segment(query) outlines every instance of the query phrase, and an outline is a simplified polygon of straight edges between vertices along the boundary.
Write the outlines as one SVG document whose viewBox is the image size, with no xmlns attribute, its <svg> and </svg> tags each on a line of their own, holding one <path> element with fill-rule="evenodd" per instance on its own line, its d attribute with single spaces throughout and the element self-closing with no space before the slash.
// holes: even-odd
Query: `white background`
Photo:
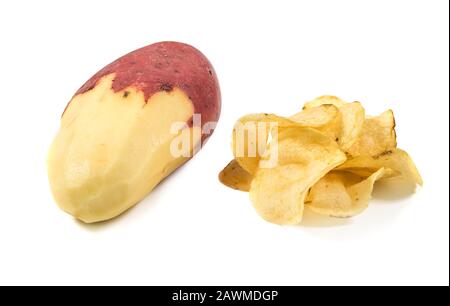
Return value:
<svg viewBox="0 0 450 306">
<path fill-rule="evenodd" d="M 2 141 L 0 183 L 0 284 L 51 284 L 246 285 L 329 285 L 333 284 L 416 285 L 449 285 L 449 40 L 448 1 L 220 1 L 77 1 L 0 1 L 0 131 Z M 48 148 L 59 126 L 60 115 L 74 92 L 96 71 L 118 57 L 137 48 L 162 40 L 176 40 L 194 45 L 209 57 L 218 74 L 222 89 L 223 111 L 217 130 L 203 150 L 191 161 L 159 186 L 151 195 L 123 216 L 105 224 L 87 226 L 77 222 L 59 210 L 52 199 L 48 186 L 45 161 Z M 392 107 L 397 117 L 399 145 L 411 154 L 424 177 L 425 185 L 413 195 L 391 194 L 379 188 L 370 208 L 361 216 L 348 220 L 324 219 L 308 215 L 302 226 L 277 226 L 263 221 L 253 210 L 247 194 L 226 188 L 217 181 L 217 174 L 232 157 L 229 147 L 231 129 L 236 119 L 246 113 L 267 112 L 288 115 L 297 112 L 305 101 L 324 94 L 335 94 L 347 100 L 360 100 L 372 115 Z"/>
</svg>

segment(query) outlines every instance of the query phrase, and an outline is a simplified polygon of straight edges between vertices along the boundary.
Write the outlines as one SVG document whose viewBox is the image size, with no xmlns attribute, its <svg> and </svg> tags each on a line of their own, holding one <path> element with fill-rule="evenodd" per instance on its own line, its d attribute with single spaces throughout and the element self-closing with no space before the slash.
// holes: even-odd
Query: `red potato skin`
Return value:
<svg viewBox="0 0 450 306">
<path fill-rule="evenodd" d="M 116 60 L 99 71 L 76 92 L 75 96 L 86 92 L 94 88 L 100 79 L 104 76 L 114 73 L 115 77 L 113 81 L 112 89 L 116 92 L 124 91 L 124 95 L 128 94 L 124 90 L 129 87 L 133 87 L 143 92 L 146 103 L 153 94 L 162 91 L 170 91 L 176 87 L 184 91 L 192 102 L 195 114 L 201 114 L 202 125 L 208 122 L 217 122 L 219 118 L 221 109 L 221 97 L 219 83 L 214 68 L 205 56 L 197 49 L 187 44 L 167 41 L 169 42 L 159 42 L 136 50 Z M 202 135 L 203 143 L 210 135 Z M 188 123 L 192 125 L 192 120 Z"/>
</svg>

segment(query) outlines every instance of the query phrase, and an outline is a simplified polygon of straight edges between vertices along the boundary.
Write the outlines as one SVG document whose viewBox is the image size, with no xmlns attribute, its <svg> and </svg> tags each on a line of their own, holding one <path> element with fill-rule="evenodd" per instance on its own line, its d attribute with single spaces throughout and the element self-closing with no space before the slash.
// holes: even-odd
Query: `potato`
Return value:
<svg viewBox="0 0 450 306">
<path fill-rule="evenodd" d="M 215 71 L 206 57 L 194 47 L 179 42 L 159 42 L 129 53 L 103 68 L 90 79 L 76 92 L 63 113 L 60 129 L 50 149 L 48 160 L 48 171 L 51 188 L 56 201 L 62 209 L 83 221 L 88 223 L 107 220 L 115 217 L 142 200 L 157 184 L 189 159 L 211 134 L 220 114 L 221 104 L 220 90 Z"/>
</svg>

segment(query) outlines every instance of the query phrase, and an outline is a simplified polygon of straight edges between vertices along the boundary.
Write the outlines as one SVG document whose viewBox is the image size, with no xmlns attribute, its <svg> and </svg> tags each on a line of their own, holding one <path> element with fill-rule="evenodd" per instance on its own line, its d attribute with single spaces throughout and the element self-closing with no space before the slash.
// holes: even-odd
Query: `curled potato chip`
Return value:
<svg viewBox="0 0 450 306">
<path fill-rule="evenodd" d="M 271 142 L 269 149 L 269 154 L 260 161 L 261 168 L 257 171 L 250 188 L 250 198 L 257 212 L 267 221 L 278 224 L 296 224 L 301 222 L 303 216 L 304 202 L 310 188 L 319 180 L 335 167 L 343 163 L 346 159 L 346 155 L 342 152 L 334 141 L 324 134 L 311 128 L 283 128 L 279 133 L 277 143 Z M 274 161 L 273 155 L 278 156 Z"/>
<path fill-rule="evenodd" d="M 316 107 L 307 108 L 296 114 L 288 118 L 289 119 L 300 124 L 301 126 L 314 128 L 324 133 L 334 140 L 339 140 L 342 123 L 342 118 L 341 114 L 339 110 L 335 105 L 329 104 L 324 104 Z"/>
<path fill-rule="evenodd" d="M 304 104 L 303 110 L 304 109 L 306 109 L 326 104 L 333 105 L 339 108 L 347 103 L 341 99 L 335 96 L 328 95 L 324 95 L 317 98 Z"/>
<path fill-rule="evenodd" d="M 299 126 L 299 124 L 286 118 L 274 115 L 275 114 L 252 114 L 240 118 L 236 123 L 233 130 L 232 145 L 233 154 L 236 160 L 241 166 L 243 169 L 252 174 L 256 172 L 260 158 L 264 154 L 269 133 L 272 128 L 280 126 L 284 127 L 295 126 Z"/>
<path fill-rule="evenodd" d="M 365 110 L 359 102 L 354 102 L 352 103 L 348 103 L 340 107 L 339 110 L 342 116 L 342 124 L 340 136 L 338 142 L 343 151 L 347 151 L 358 139 L 362 132 L 365 119 Z"/>
<path fill-rule="evenodd" d="M 345 154 L 340 149 L 336 142 L 323 133 L 315 129 L 306 127 L 298 128 L 284 128 L 282 127 L 278 129 L 278 135 L 271 137 L 277 142 L 277 146 L 270 146 L 270 150 L 268 156 L 262 160 L 265 161 L 272 159 L 275 149 L 278 157 L 276 165 L 280 165 L 295 163 L 309 163 L 316 160 L 330 160 L 334 161 L 333 157 L 335 157 L 339 160 L 346 160 Z M 275 165 L 276 164 L 269 164 L 269 166 Z"/>
<path fill-rule="evenodd" d="M 365 111 L 360 102 L 356 102 L 348 103 L 335 96 L 322 96 L 310 102 L 307 102 L 304 107 L 304 111 L 323 105 L 332 105 L 338 108 L 340 115 L 340 123 L 334 123 L 329 129 L 335 131 L 336 135 L 336 140 L 339 144 L 342 150 L 346 151 L 356 143 L 363 130 L 365 119 Z"/>
<path fill-rule="evenodd" d="M 383 176 L 385 168 L 381 168 L 366 179 L 362 179 L 354 174 L 350 173 L 334 171 L 329 173 L 312 187 L 308 196 L 306 204 L 308 208 L 317 213 L 334 217 L 345 218 L 354 216 L 360 214 L 368 207 L 375 182 Z"/>
<path fill-rule="evenodd" d="M 404 151 L 400 149 L 393 149 L 374 156 L 361 156 L 349 159 L 344 164 L 340 165 L 337 169 L 359 174 L 360 175 L 366 173 L 371 174 L 376 172 L 382 167 L 389 169 L 383 176 L 384 178 L 400 176 L 412 183 L 416 184 L 423 185 L 423 181 L 414 163 L 409 155 Z"/>
<path fill-rule="evenodd" d="M 375 117 L 368 117 L 364 122 L 362 131 L 358 139 L 346 152 L 352 156 L 359 156 L 363 155 L 370 156 L 375 156 L 382 153 L 397 147 L 397 144 L 395 128 L 395 118 L 392 110 L 389 110 Z"/>
<path fill-rule="evenodd" d="M 307 108 L 296 114 L 288 118 L 289 119 L 300 124 L 305 127 L 320 128 L 328 125 L 339 115 L 339 111 L 337 107 L 333 105 L 329 104 L 323 104 L 325 105 L 320 105 L 316 107 Z"/>
<path fill-rule="evenodd" d="M 249 191 L 251 182 L 253 178 L 253 176 L 240 166 L 240 165 L 237 161 L 233 159 L 219 174 L 219 180 L 225 185 L 231 188 L 238 190 L 245 191 Z"/>
</svg>

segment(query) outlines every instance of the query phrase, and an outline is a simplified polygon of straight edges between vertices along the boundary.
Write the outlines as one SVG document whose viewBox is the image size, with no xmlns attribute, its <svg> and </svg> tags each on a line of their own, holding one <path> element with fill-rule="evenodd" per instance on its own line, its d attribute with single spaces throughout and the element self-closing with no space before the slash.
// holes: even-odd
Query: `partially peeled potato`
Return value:
<svg viewBox="0 0 450 306">
<path fill-rule="evenodd" d="M 51 146 L 48 157 L 48 174 L 53 196 L 62 209 L 82 221 L 88 223 L 103 221 L 116 217 L 140 201 L 166 177 L 192 157 L 211 134 L 219 118 L 221 106 L 220 90 L 216 74 L 210 62 L 200 51 L 189 45 L 176 42 L 160 42 L 134 51 L 120 58 L 103 68 L 85 83 L 75 94 L 67 106 L 62 116 L 60 129 Z"/>
</svg>

